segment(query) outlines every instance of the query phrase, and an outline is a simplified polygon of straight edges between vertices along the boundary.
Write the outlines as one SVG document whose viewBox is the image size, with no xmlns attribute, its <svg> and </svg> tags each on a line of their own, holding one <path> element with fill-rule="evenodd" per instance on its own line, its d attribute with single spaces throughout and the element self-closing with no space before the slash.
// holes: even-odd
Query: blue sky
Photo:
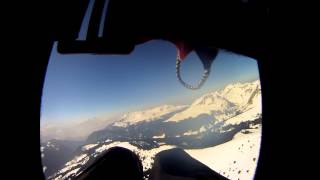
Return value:
<svg viewBox="0 0 320 180">
<path fill-rule="evenodd" d="M 165 104 L 186 104 L 205 93 L 215 90 L 233 82 L 254 80 L 259 78 L 258 69 L 256 61 L 250 58 L 220 50 L 218 55 L 212 66 L 210 75 L 208 80 L 200 90 L 193 91 L 185 88 L 177 81 L 175 73 L 175 67 L 176 49 L 174 45 L 168 42 L 159 40 L 154 40 L 141 45 L 137 46 L 132 54 L 128 55 L 96 55 L 84 54 L 62 55 L 56 52 L 56 46 L 52 51 L 48 66 L 43 90 L 41 116 L 41 120 L 47 122 L 63 122 L 79 119 L 83 120 L 97 116 L 100 114 L 113 114 L 119 112 L 125 112 Z M 190 82 L 194 84 L 201 76 L 202 72 L 202 65 L 196 54 L 192 52 L 182 64 L 182 76 L 185 81 Z"/>
</svg>

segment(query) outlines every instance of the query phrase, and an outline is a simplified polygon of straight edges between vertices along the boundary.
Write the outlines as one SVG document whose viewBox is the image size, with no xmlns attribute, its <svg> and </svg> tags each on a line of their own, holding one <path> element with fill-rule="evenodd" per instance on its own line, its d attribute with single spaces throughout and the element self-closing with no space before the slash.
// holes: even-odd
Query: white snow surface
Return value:
<svg viewBox="0 0 320 180">
<path fill-rule="evenodd" d="M 91 149 L 97 146 L 99 144 L 87 144 L 89 145 L 85 145 L 82 147 L 82 151 L 86 151 Z"/>
<path fill-rule="evenodd" d="M 157 136 L 153 136 L 153 139 L 158 139 L 165 138 L 165 134 L 164 133 L 161 135 Z"/>
<path fill-rule="evenodd" d="M 75 169 L 74 169 L 66 174 L 66 175 L 63 176 L 62 179 L 66 179 L 70 176 L 77 173 L 80 169 L 81 168 L 77 168 Z"/>
<path fill-rule="evenodd" d="M 184 150 L 191 156 L 206 165 L 210 168 L 224 176 L 230 179 L 234 179 L 249 180 L 253 179 L 256 167 L 259 154 L 261 137 L 261 126 L 257 129 L 253 129 L 247 130 L 252 133 L 246 134 L 242 132 L 237 133 L 232 140 L 220 145 L 212 147 L 201 149 L 196 149 Z"/>
</svg>

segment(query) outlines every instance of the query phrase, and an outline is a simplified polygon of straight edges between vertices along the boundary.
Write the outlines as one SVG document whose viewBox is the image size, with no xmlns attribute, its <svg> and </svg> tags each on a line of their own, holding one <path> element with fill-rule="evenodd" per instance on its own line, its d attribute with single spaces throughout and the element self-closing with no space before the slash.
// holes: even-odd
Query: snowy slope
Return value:
<svg viewBox="0 0 320 180">
<path fill-rule="evenodd" d="M 261 95 L 260 93 L 255 100 L 255 101 L 256 102 L 252 103 L 256 105 L 254 106 L 251 105 L 246 108 L 247 110 L 244 112 L 233 117 L 229 119 L 225 120 L 224 125 L 224 126 L 228 125 L 232 125 L 239 124 L 242 122 L 246 122 L 254 120 L 259 117 L 262 113 Z"/>
<path fill-rule="evenodd" d="M 189 155 L 198 160 L 217 172 L 226 177 L 230 179 L 253 179 L 257 163 L 260 148 L 261 134 L 261 125 L 258 129 L 254 129 L 248 130 L 252 133 L 246 134 L 240 132 L 230 141 L 220 145 L 213 147 L 203 149 L 199 149 L 185 150 Z"/>
<path fill-rule="evenodd" d="M 167 120 L 166 122 L 171 122 L 169 121 L 177 122 L 185 120 L 191 118 L 195 118 L 203 114 L 212 115 L 213 119 L 219 120 L 219 121 L 228 119 L 233 116 L 240 112 L 240 113 L 245 111 L 256 106 L 257 104 L 261 104 L 261 97 L 258 99 L 261 95 L 260 86 L 260 82 L 261 81 L 257 80 L 252 82 L 231 84 L 219 91 L 215 91 L 204 95 L 197 99 L 191 104 L 189 108 L 181 112 L 176 114 Z"/>
<path fill-rule="evenodd" d="M 185 109 L 187 106 L 182 105 L 178 106 L 168 105 L 164 105 L 162 106 L 156 107 L 154 108 L 141 111 L 131 112 L 123 115 L 123 116 L 120 121 L 115 122 L 113 125 L 114 126 L 122 127 L 126 127 L 133 124 L 136 124 L 140 122 L 146 121 L 146 122 L 159 119 L 169 114 Z"/>
</svg>

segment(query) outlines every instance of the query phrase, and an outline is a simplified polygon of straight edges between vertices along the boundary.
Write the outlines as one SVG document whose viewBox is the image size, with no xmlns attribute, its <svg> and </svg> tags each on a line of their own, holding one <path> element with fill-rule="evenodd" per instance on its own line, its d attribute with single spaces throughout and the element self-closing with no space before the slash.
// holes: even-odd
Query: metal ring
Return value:
<svg viewBox="0 0 320 180">
<path fill-rule="evenodd" d="M 210 72 L 210 68 L 208 69 L 204 69 L 204 71 L 200 80 L 197 84 L 196 86 L 188 84 L 182 80 L 180 73 L 181 60 L 180 60 L 178 56 L 176 62 L 176 75 L 180 83 L 185 87 L 192 90 L 196 90 L 201 88 L 206 80 L 208 79 Z"/>
</svg>

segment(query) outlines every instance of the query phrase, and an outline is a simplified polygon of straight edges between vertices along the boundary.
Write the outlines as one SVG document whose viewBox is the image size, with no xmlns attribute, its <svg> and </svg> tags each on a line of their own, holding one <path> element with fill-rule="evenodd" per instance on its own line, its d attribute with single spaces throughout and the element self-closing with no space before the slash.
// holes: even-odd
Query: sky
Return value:
<svg viewBox="0 0 320 180">
<path fill-rule="evenodd" d="M 72 121 L 80 119 L 83 120 L 95 117 L 101 115 L 113 115 L 119 113 L 143 109 L 165 104 L 187 104 L 204 93 L 213 91 L 235 82 L 242 82 L 255 80 L 259 78 L 257 62 L 253 59 L 222 50 L 220 50 L 211 68 L 211 73 L 208 79 L 202 88 L 196 91 L 187 89 L 178 82 L 175 72 L 175 63 L 177 51 L 174 45 L 169 42 L 158 40 L 154 40 L 137 46 L 130 55 L 103 55 L 81 54 L 65 55 L 59 54 L 56 50 L 56 43 L 52 51 L 48 66 L 43 90 L 41 112 L 41 122 L 51 123 Z M 194 84 L 200 79 L 203 71 L 201 63 L 196 54 L 192 51 L 182 63 L 181 72 L 182 78 L 187 82 Z"/>
</svg>

